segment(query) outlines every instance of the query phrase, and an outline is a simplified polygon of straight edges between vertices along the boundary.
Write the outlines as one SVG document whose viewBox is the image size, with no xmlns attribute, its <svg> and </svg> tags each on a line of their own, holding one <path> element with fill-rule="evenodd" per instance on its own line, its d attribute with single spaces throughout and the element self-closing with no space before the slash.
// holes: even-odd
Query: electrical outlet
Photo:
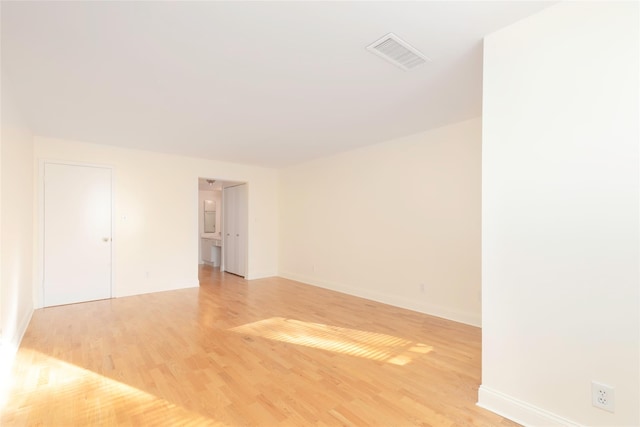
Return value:
<svg viewBox="0 0 640 427">
<path fill-rule="evenodd" d="M 602 384 L 592 381 L 592 405 L 599 408 L 613 413 L 615 401 L 614 388 L 607 385 Z"/>
<path fill-rule="evenodd" d="M 420 285 L 420 290 L 423 294 L 425 291 L 425 285 L 426 284 L 422 283 Z"/>
</svg>

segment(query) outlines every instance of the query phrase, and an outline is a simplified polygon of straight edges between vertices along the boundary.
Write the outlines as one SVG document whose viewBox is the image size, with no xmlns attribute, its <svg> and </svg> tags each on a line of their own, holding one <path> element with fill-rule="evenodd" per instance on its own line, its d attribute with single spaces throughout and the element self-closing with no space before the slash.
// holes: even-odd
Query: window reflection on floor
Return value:
<svg viewBox="0 0 640 427">
<path fill-rule="evenodd" d="M 229 329 L 236 333 L 262 337 L 273 340 L 311 347 L 398 365 L 404 365 L 411 362 L 412 358 L 419 354 L 426 354 L 434 349 L 430 346 L 390 335 L 302 321 L 277 317 L 266 319 Z"/>
<path fill-rule="evenodd" d="M 2 425 L 32 425 L 34 420 L 46 420 L 47 425 L 63 426 L 78 425 L 169 425 L 192 426 L 210 425 L 224 427 L 224 424 L 192 412 L 172 403 L 118 381 L 73 365 L 28 348 L 20 348 L 16 364 L 18 369 L 14 378 L 14 394 L 2 411 Z"/>
</svg>

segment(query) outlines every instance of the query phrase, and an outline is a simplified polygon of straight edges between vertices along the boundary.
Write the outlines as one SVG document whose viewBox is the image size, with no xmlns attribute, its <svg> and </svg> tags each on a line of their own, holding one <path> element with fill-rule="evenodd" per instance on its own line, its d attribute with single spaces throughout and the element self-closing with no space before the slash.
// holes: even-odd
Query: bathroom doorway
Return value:
<svg viewBox="0 0 640 427">
<path fill-rule="evenodd" d="M 198 254 L 198 264 L 207 266 L 219 270 L 222 264 L 222 197 L 223 181 L 209 178 L 198 178 L 198 243 L 199 247 Z"/>
<path fill-rule="evenodd" d="M 199 274 L 202 283 L 203 276 L 209 278 L 213 275 L 226 272 L 245 277 L 247 269 L 247 190 L 247 183 L 211 178 L 200 177 L 198 181 L 198 254 Z"/>
</svg>

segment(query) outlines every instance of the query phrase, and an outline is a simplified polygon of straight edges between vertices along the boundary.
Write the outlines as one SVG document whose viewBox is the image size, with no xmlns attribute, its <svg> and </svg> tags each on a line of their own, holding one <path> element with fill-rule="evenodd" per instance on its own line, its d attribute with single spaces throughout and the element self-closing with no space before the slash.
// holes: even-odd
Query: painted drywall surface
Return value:
<svg viewBox="0 0 640 427">
<path fill-rule="evenodd" d="M 114 296 L 120 296 L 197 286 L 198 231 L 198 176 L 212 176 L 249 183 L 249 272 L 248 279 L 277 275 L 278 220 L 277 215 L 277 170 L 144 151 L 123 149 L 108 146 L 46 138 L 35 136 L 36 157 L 40 160 L 55 160 L 107 165 L 114 167 L 114 275 L 113 286 Z"/>
<path fill-rule="evenodd" d="M 8 368 L 8 361 L 12 359 L 14 353 L 27 326 L 33 311 L 33 232 L 32 225 L 34 184 L 33 177 L 33 136 L 13 100 L 11 93 L 11 86 L 5 73 L 2 73 L 1 156 L 0 236 L 1 247 L 0 256 L 1 263 L 0 278 L 0 327 L 2 331 L 0 350 L 0 378 L 4 368 Z"/>
<path fill-rule="evenodd" d="M 281 171 L 281 216 L 280 275 L 312 284 L 476 325 L 480 325 L 480 212 L 481 120 L 477 118 L 449 126 L 299 165 Z"/>
<path fill-rule="evenodd" d="M 487 37 L 484 46 L 482 269 L 483 275 L 483 376 L 479 402 L 508 414 L 511 402 L 525 402 L 521 417 L 550 414 L 584 425 L 618 426 L 639 425 L 640 377 L 639 236 L 639 171 L 638 96 L 639 54 L 638 3 L 566 2 L 552 7 Z M 615 387 L 615 414 L 591 407 L 591 383 L 592 379 Z"/>
</svg>

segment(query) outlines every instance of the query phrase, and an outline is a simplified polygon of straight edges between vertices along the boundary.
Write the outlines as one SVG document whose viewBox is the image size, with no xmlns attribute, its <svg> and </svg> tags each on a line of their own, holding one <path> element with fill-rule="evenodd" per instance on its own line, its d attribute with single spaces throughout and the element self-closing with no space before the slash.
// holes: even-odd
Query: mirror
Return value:
<svg viewBox="0 0 640 427">
<path fill-rule="evenodd" d="M 211 200 L 204 200 L 204 233 L 216 233 L 216 206 L 215 201 Z"/>
</svg>

